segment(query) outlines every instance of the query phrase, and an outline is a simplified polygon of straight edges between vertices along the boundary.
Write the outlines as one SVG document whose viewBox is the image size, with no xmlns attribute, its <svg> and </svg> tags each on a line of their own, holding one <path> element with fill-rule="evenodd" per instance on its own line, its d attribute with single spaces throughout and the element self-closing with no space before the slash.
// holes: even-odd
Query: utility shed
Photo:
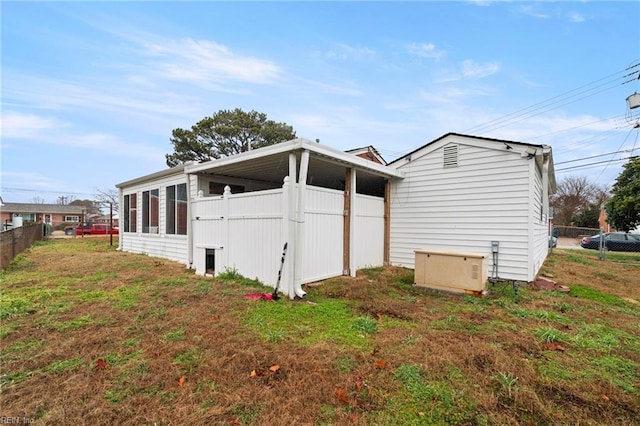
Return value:
<svg viewBox="0 0 640 426">
<path fill-rule="evenodd" d="M 403 174 L 404 178 L 393 180 L 391 184 L 389 260 L 391 264 L 414 268 L 416 250 L 445 250 L 451 252 L 471 252 L 487 255 L 489 276 L 508 280 L 533 281 L 548 253 L 549 219 L 549 195 L 555 191 L 555 180 L 551 147 L 504 140 L 449 133 L 392 162 L 388 166 Z M 494 240 L 498 242 L 498 254 L 491 253 Z"/>
</svg>

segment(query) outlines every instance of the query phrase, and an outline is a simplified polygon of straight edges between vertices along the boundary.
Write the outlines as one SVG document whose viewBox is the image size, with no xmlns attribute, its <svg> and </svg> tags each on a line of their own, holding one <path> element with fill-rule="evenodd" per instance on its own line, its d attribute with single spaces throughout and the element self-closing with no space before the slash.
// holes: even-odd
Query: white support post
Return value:
<svg viewBox="0 0 640 426">
<path fill-rule="evenodd" d="M 221 271 L 215 271 L 218 273 L 224 272 L 224 270 L 231 267 L 230 262 L 230 241 L 229 234 L 230 236 L 229 225 L 229 218 L 230 206 L 229 206 L 231 191 L 228 185 L 224 189 L 223 193 L 222 214 L 222 235 L 222 260 Z"/>
<path fill-rule="evenodd" d="M 296 198 L 297 158 L 295 153 L 289 153 L 289 180 L 286 209 L 287 209 L 288 222 L 283 225 L 287 228 L 288 244 L 288 255 L 284 263 L 288 266 L 285 274 L 287 286 L 287 295 L 291 298 L 295 298 L 295 280 L 296 260 L 295 253 L 298 251 L 296 237 L 296 219 L 295 212 Z"/>
<path fill-rule="evenodd" d="M 287 296 L 294 294 L 293 289 L 293 263 L 290 259 L 293 252 L 291 249 L 293 236 L 292 232 L 292 228 L 293 219 L 291 215 L 293 211 L 291 207 L 292 203 L 291 198 L 291 180 L 289 176 L 285 176 L 283 181 L 282 192 L 283 195 L 281 209 L 282 207 L 282 225 L 281 229 L 282 233 L 281 244 L 282 248 L 286 242 L 289 256 L 285 255 L 285 259 L 281 278 L 279 290 Z"/>
<path fill-rule="evenodd" d="M 301 153 L 300 172 L 298 186 L 298 190 L 296 219 L 296 226 L 297 230 L 296 235 L 295 264 L 295 279 L 294 286 L 295 296 L 303 297 L 307 294 L 301 288 L 303 274 L 302 261 L 303 263 L 304 240 L 305 215 L 306 205 L 306 182 L 308 173 L 309 157 L 309 152 L 305 150 Z"/>
<path fill-rule="evenodd" d="M 356 275 L 356 263 L 355 236 L 358 231 L 356 218 L 358 214 L 358 211 L 356 203 L 356 194 L 357 192 L 356 187 L 357 177 L 356 179 L 357 172 L 355 168 L 352 168 L 350 176 L 351 184 L 351 190 L 349 196 L 351 209 L 349 217 L 349 224 L 350 228 L 349 239 L 349 266 L 350 276 L 355 277 Z"/>
</svg>

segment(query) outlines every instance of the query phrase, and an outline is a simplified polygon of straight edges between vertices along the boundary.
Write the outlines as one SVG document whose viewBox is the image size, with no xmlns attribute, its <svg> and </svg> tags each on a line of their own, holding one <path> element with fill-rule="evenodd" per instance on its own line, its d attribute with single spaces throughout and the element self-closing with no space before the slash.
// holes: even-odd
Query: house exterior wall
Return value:
<svg viewBox="0 0 640 426">
<path fill-rule="evenodd" d="M 124 212 L 124 196 L 136 193 L 137 199 L 136 220 L 138 224 L 136 232 L 124 232 L 124 226 L 120 226 L 119 249 L 128 252 L 146 254 L 151 256 L 173 260 L 188 265 L 189 261 L 188 239 L 187 235 L 166 234 L 166 186 L 182 184 L 187 182 L 187 176 L 182 173 L 176 174 L 156 179 L 121 188 L 121 194 L 120 205 L 122 209 L 121 216 Z M 157 233 L 142 233 L 142 192 L 159 189 L 159 228 Z"/>
<path fill-rule="evenodd" d="M 494 142 L 451 136 L 427 146 L 421 151 L 414 153 L 410 161 L 403 161 L 395 167 L 405 173 L 405 178 L 392 183 L 390 237 L 390 263 L 397 265 L 414 268 L 414 250 L 426 248 L 487 254 L 489 260 L 488 269 L 490 275 L 494 268 L 491 252 L 491 241 L 499 241 L 499 252 L 496 265 L 496 273 L 500 278 L 531 281 L 537 261 L 532 260 L 533 254 L 541 252 L 541 247 L 530 245 L 542 228 L 532 226 L 533 210 L 540 211 L 532 202 L 533 179 L 531 170 L 534 160 Z M 443 167 L 443 148 L 449 144 L 458 144 L 458 165 L 453 167 Z"/>
</svg>

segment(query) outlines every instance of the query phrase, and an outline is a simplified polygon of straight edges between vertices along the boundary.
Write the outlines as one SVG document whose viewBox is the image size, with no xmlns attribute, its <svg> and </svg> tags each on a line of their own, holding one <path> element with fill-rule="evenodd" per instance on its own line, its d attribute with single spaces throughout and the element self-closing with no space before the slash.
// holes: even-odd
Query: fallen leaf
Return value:
<svg viewBox="0 0 640 426">
<path fill-rule="evenodd" d="M 183 386 L 184 388 L 184 384 L 186 380 L 185 376 L 182 376 L 178 381 L 178 386 L 182 388 Z"/>
<path fill-rule="evenodd" d="M 273 372 L 276 372 L 280 370 L 280 366 L 276 364 L 277 365 L 271 365 L 273 366 L 269 367 L 269 370 Z"/>
<path fill-rule="evenodd" d="M 250 374 L 250 377 L 255 377 L 257 376 L 257 372 L 256 370 L 252 370 Z"/>
<path fill-rule="evenodd" d="M 606 401 L 609 401 L 610 399 L 607 395 L 603 394 L 602 396 L 601 394 L 602 399 Z"/>
<path fill-rule="evenodd" d="M 424 417 L 425 415 L 425 413 L 423 412 L 418 412 L 418 414 L 420 417 Z"/>
<path fill-rule="evenodd" d="M 363 385 L 363 383 L 361 377 L 358 377 L 357 376 L 355 386 L 356 384 L 356 388 L 359 392 L 362 389 Z"/>
<path fill-rule="evenodd" d="M 218 315 L 213 315 L 212 318 L 212 320 L 216 321 L 220 319 L 220 316 Z"/>
<path fill-rule="evenodd" d="M 377 318 L 379 322 L 382 322 L 383 320 L 382 314 L 378 312 L 376 315 Z"/>
<path fill-rule="evenodd" d="M 387 365 L 387 361 L 383 359 L 376 361 L 375 366 L 377 368 L 381 369 L 386 367 Z"/>
<path fill-rule="evenodd" d="M 336 395 L 340 401 L 346 404 L 350 403 L 349 402 L 349 400 L 346 396 L 346 389 L 342 388 L 340 388 L 336 390 Z"/>
<path fill-rule="evenodd" d="M 558 344 L 551 342 L 545 342 L 543 345 L 544 348 L 548 350 L 550 350 L 561 351 L 561 352 L 565 351 L 565 348 L 562 346 Z"/>
<path fill-rule="evenodd" d="M 104 370 L 107 368 L 107 364 L 105 360 L 100 358 L 101 359 L 98 359 L 96 364 L 95 366 L 95 370 Z"/>
</svg>

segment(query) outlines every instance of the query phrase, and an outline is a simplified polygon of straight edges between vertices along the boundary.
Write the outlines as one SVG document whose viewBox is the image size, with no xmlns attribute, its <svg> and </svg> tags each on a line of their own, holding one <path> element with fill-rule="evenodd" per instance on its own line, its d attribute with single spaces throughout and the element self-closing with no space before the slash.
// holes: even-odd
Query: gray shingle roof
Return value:
<svg viewBox="0 0 640 426">
<path fill-rule="evenodd" d="M 62 214 L 81 214 L 84 207 L 80 206 L 72 205 L 44 204 L 30 203 L 11 203 L 7 202 L 2 206 L 0 207 L 0 211 L 12 213 L 39 213 Z"/>
</svg>

